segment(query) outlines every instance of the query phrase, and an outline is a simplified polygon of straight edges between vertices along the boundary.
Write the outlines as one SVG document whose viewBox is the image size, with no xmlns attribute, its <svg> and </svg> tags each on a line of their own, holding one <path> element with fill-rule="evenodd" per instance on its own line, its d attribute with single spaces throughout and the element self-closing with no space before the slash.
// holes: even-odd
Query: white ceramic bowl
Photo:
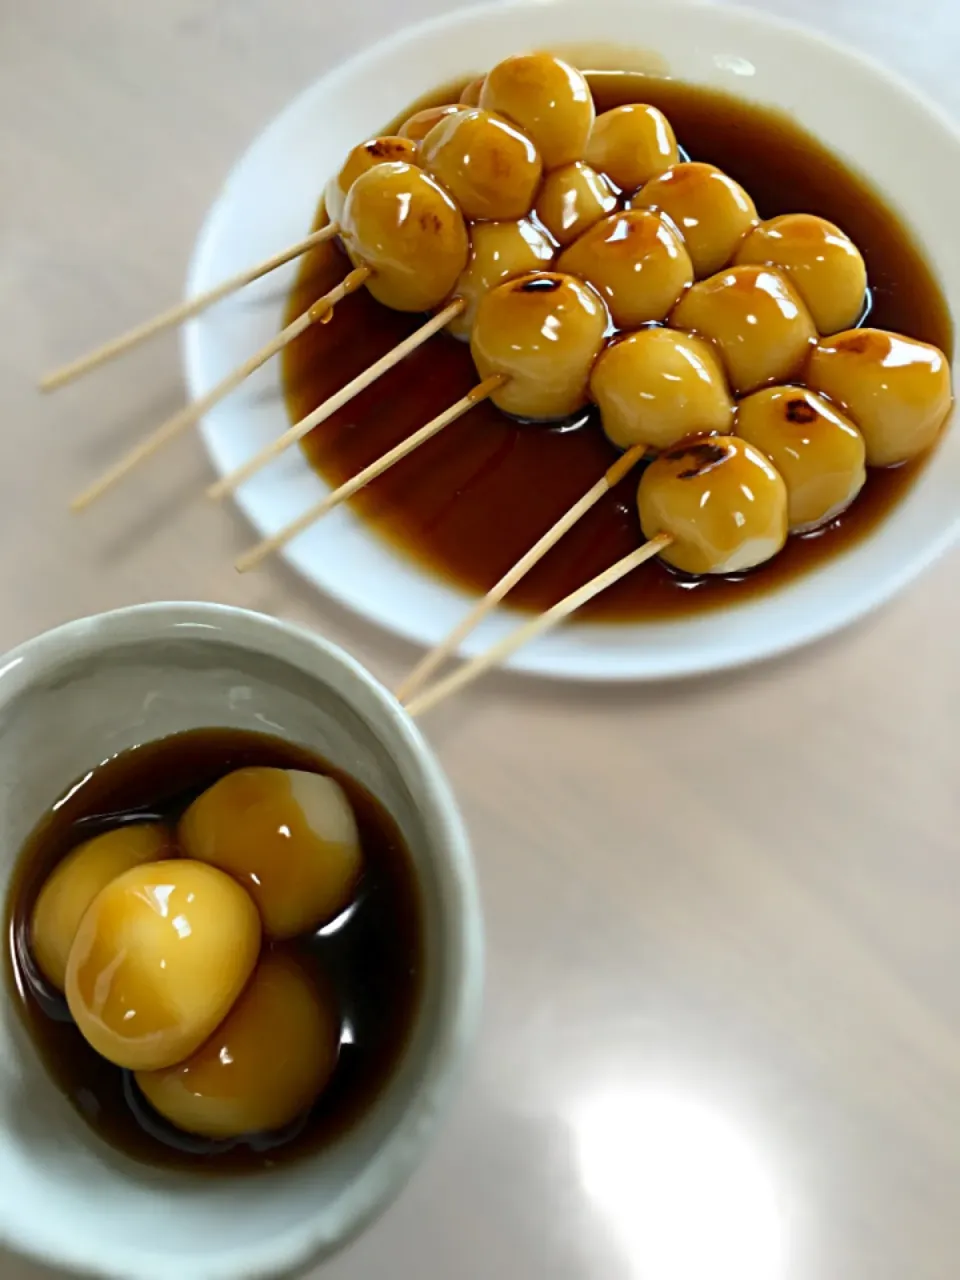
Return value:
<svg viewBox="0 0 960 1280">
<path fill-rule="evenodd" d="M 0 1244 L 69 1270 L 124 1280 L 229 1280 L 286 1273 L 326 1256 L 358 1231 L 391 1199 L 420 1158 L 447 1104 L 459 1065 L 476 1027 L 482 979 L 482 940 L 478 895 L 465 833 L 450 789 L 424 740 L 394 699 L 346 654 L 303 630 L 268 618 L 215 605 L 156 604 L 75 622 L 40 637 L 0 659 L 0 874 L 5 892 L 18 849 L 36 822 L 72 781 L 116 751 L 189 728 L 223 726 L 265 731 L 309 746 L 344 768 L 376 794 L 399 823 L 415 860 L 424 902 L 426 975 L 421 1011 L 399 1070 L 363 1121 L 333 1148 L 288 1166 L 248 1177 L 207 1178 L 145 1167 L 120 1155 L 97 1137 L 48 1078 L 10 1000 L 6 982 L 0 1005 Z"/>
<path fill-rule="evenodd" d="M 960 313 L 960 137 L 951 123 L 910 88 L 876 66 L 815 36 L 755 13 L 687 0 L 587 0 L 549 4 L 526 2 L 458 12 L 392 37 L 325 76 L 288 107 L 240 160 L 202 230 L 186 289 L 196 293 L 301 237 L 311 225 L 321 187 L 350 147 L 373 133 L 430 87 L 484 70 L 510 52 L 547 45 L 608 47 L 613 44 L 652 51 L 670 75 L 785 109 L 875 183 L 924 245 L 955 314 Z M 724 610 L 656 624 L 609 626 L 575 623 L 536 641 L 513 657 L 513 667 L 556 676 L 598 679 L 655 679 L 728 667 L 785 650 L 838 629 L 893 595 L 953 540 L 960 526 L 960 431 L 950 431 L 919 483 L 871 538 L 786 587 Z M 458 621 L 469 603 L 462 594 L 431 578 L 373 535 L 349 510 L 340 509 L 297 539 L 286 551 L 288 561 L 325 592 L 382 625 L 424 644 L 436 643 Z M 194 322 L 184 334 L 189 392 L 197 397 L 278 331 L 293 267 Z M 215 469 L 222 474 L 240 464 L 287 426 L 276 360 L 207 417 L 203 432 Z M 243 487 L 239 504 L 259 532 L 272 534 L 320 498 L 325 488 L 295 449 Z M 515 617 L 501 612 L 475 631 L 464 651 L 477 653 L 517 623 Z"/>
</svg>

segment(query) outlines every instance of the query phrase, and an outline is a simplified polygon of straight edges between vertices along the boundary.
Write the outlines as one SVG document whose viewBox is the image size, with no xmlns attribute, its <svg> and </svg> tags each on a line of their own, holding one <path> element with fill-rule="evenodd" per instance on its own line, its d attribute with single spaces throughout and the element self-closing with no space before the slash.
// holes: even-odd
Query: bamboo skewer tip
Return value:
<svg viewBox="0 0 960 1280">
<path fill-rule="evenodd" d="M 283 250 L 194 297 L 175 305 L 103 344 L 92 351 L 49 372 L 38 381 L 38 390 L 46 393 L 56 390 L 109 361 L 116 358 L 160 332 L 193 317 L 223 298 L 258 279 L 338 234 L 340 229 L 338 223 L 331 223 Z"/>
<path fill-rule="evenodd" d="M 205 414 L 269 360 L 313 324 L 321 320 L 343 297 L 361 286 L 371 272 L 366 268 L 359 268 L 352 272 L 337 286 L 299 315 L 258 351 L 226 376 L 208 392 L 176 413 L 121 458 L 72 501 L 71 510 L 77 513 L 99 498 L 142 462 L 149 458 L 167 443 L 200 420 Z"/>
</svg>

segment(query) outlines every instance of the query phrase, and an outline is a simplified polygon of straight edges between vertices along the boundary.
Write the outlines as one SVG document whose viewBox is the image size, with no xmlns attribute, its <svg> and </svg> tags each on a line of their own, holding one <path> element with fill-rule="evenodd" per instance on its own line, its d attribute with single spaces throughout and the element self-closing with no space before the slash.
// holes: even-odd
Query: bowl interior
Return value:
<svg viewBox="0 0 960 1280">
<path fill-rule="evenodd" d="M 384 1093 L 357 1128 L 324 1152 L 258 1176 L 210 1178 L 148 1168 L 116 1153 L 90 1130 L 48 1078 L 9 1000 L 2 1001 L 0 1044 L 0 1237 L 19 1247 L 81 1270 L 119 1276 L 170 1277 L 273 1274 L 342 1243 L 395 1189 L 415 1159 L 443 1100 L 447 1074 L 460 1045 L 477 984 L 461 960 L 477 939 L 463 833 L 428 760 L 421 759 L 400 714 L 348 660 L 275 624 L 239 615 L 274 652 L 250 648 L 251 636 L 235 637 L 206 622 L 153 637 L 129 635 L 91 644 L 66 644 L 62 652 L 37 664 L 31 651 L 0 679 L 1 882 L 5 890 L 18 849 L 41 815 L 72 781 L 119 750 L 187 729 L 214 725 L 262 731 L 308 746 L 349 771 L 382 801 L 400 825 L 416 863 L 424 904 L 426 977 L 421 1008 L 406 1057 Z M 19 686 L 2 698 L 11 680 Z"/>
<path fill-rule="evenodd" d="M 813 36 L 757 14 L 686 0 L 612 0 L 544 5 L 528 2 L 457 13 L 398 36 L 345 64 L 313 85 L 272 124 L 236 165 L 200 236 L 189 277 L 187 293 L 201 290 L 301 237 L 311 223 L 322 186 L 352 145 L 373 133 L 430 87 L 474 74 L 513 50 L 554 45 L 610 66 L 620 45 L 624 64 L 654 65 L 674 76 L 787 110 L 849 164 L 868 176 L 922 243 L 954 312 L 960 299 L 960 242 L 954 232 L 960 212 L 960 139 L 949 122 L 902 83 L 866 61 Z M 660 678 L 720 668 L 784 650 L 844 625 L 891 595 L 951 541 L 957 531 L 960 435 L 952 430 L 907 498 L 870 538 L 780 590 L 722 611 L 669 622 L 615 626 L 572 624 L 534 642 L 510 660 L 515 667 L 547 674 L 597 679 Z M 288 560 L 318 587 L 380 624 L 422 643 L 435 643 L 460 619 L 467 602 L 460 592 L 428 576 L 373 534 L 343 507 L 299 537 L 287 550 Z M 185 330 L 185 358 L 191 395 L 199 396 L 277 331 L 295 268 L 291 265 L 196 320 Z M 275 360 L 206 417 L 203 432 L 215 469 L 223 474 L 249 457 L 288 425 Z M 325 487 L 294 449 L 242 487 L 238 502 L 259 531 L 272 534 L 321 497 Z M 504 611 L 486 620 L 464 647 L 477 653 L 516 624 Z"/>
</svg>

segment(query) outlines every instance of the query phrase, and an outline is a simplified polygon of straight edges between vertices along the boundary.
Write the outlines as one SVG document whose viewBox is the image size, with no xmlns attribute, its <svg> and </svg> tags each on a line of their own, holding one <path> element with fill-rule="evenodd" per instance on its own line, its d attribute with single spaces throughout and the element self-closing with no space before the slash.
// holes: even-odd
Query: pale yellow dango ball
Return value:
<svg viewBox="0 0 960 1280">
<path fill-rule="evenodd" d="M 342 240 L 354 266 L 369 266 L 374 273 L 366 282 L 367 289 L 381 304 L 403 312 L 423 312 L 443 304 L 466 265 L 469 243 L 463 215 L 449 194 L 430 175 L 410 163 L 392 163 L 375 166 L 355 180 L 349 191 L 342 219 Z"/>
<path fill-rule="evenodd" d="M 212 1036 L 189 1058 L 166 1069 L 136 1072 L 136 1082 L 152 1107 L 180 1130 L 216 1140 L 281 1130 L 307 1112 L 328 1084 L 337 1063 L 341 1026 L 339 1012 L 330 992 L 319 987 L 314 977 L 294 957 L 275 952 L 264 955 L 243 993 Z"/>
<path fill-rule="evenodd" d="M 490 397 L 506 413 L 528 420 L 562 420 L 583 407 L 588 402 L 588 385 L 592 367 L 604 343 L 609 318 L 602 300 L 588 284 L 572 276 L 553 272 L 525 275 L 494 288 L 480 301 L 471 337 L 471 353 L 482 380 L 499 373 L 509 380 Z"/>
<path fill-rule="evenodd" d="M 633 208 L 653 209 L 665 214 L 675 223 L 685 242 L 698 280 L 711 275 L 731 262 L 742 239 L 759 220 L 753 200 L 741 186 L 715 166 L 699 162 L 684 162 L 676 165 L 648 182 L 630 203 Z"/>
<path fill-rule="evenodd" d="M 477 222 L 470 227 L 471 251 L 467 266 L 454 288 L 453 295 L 466 301 L 466 309 L 446 326 L 451 336 L 469 340 L 480 299 L 492 288 L 506 280 L 534 271 L 547 268 L 552 264 L 555 250 L 548 237 L 528 220 L 504 222 Z"/>
<path fill-rule="evenodd" d="M 633 192 L 651 179 L 678 163 L 679 155 L 676 138 L 668 118 L 655 107 L 645 104 L 626 104 L 597 115 L 584 155 L 588 164 L 611 179 L 623 192 Z"/>
<path fill-rule="evenodd" d="M 788 498 L 788 521 L 791 532 L 805 532 L 829 522 L 844 511 L 856 498 L 866 480 L 864 439 L 855 426 L 821 396 L 800 386 L 766 388 L 743 399 L 738 406 L 736 433 L 760 450 L 774 464 L 786 483 Z"/>
<path fill-rule="evenodd" d="M 532 209 L 542 174 L 541 159 L 533 142 L 514 125 L 484 110 L 467 108 L 446 117 L 434 126 L 420 144 L 420 162 L 453 197 L 468 220 L 511 220 L 526 216 Z"/>
<path fill-rule="evenodd" d="M 399 137 L 419 143 L 423 140 L 433 127 L 442 120 L 465 109 L 463 103 L 440 105 L 423 109 L 413 114 L 404 122 L 399 131 Z"/>
<path fill-rule="evenodd" d="M 883 467 L 899 464 L 921 454 L 934 443 L 950 412 L 953 403 L 950 368 L 944 353 L 932 345 L 879 329 L 856 329 L 821 339 L 811 357 L 805 381 L 846 411 L 856 424 L 865 439 L 868 465 Z"/>
<path fill-rule="evenodd" d="M 816 337 L 813 321 L 798 293 L 783 275 L 766 267 L 743 266 L 730 268 L 692 286 L 671 314 L 669 322 L 673 328 L 689 331 L 714 342 L 720 350 L 731 384 L 737 393 L 742 395 L 769 383 L 790 381 L 802 371 Z"/>
<path fill-rule="evenodd" d="M 694 574 L 727 574 L 741 572 L 769 560 L 781 550 L 787 538 L 787 491 L 782 477 L 763 454 L 746 441 L 730 436 L 693 437 L 660 454 L 647 468 L 640 481 L 637 500 L 642 530 L 648 540 L 666 532 L 674 539 L 660 554 L 661 558 L 682 571 Z"/>
<path fill-rule="evenodd" d="M 558 260 L 558 269 L 586 279 L 603 297 L 617 328 L 634 329 L 643 324 L 664 319 L 693 280 L 693 271 L 689 255 L 674 227 L 659 215 L 646 211 L 623 211 L 602 219 L 565 249 Z"/>
<path fill-rule="evenodd" d="M 485 77 L 480 96 L 480 107 L 511 120 L 534 142 L 542 158 L 544 169 L 549 170 L 582 159 L 595 117 L 593 97 L 586 79 L 580 71 L 562 59 L 546 53 L 516 54 L 497 64 Z"/>
<path fill-rule="evenodd" d="M 82 1035 L 100 1055 L 123 1068 L 152 1070 L 172 1065 L 193 1053 L 223 1020 L 244 987 L 257 961 L 262 933 L 254 900 L 228 875 L 202 863 L 181 859 L 147 863 L 119 875 L 98 894 L 81 920 L 68 960 L 65 989 L 69 1009 Z"/>
<path fill-rule="evenodd" d="M 762 223 L 745 237 L 735 255 L 736 264 L 763 264 L 773 266 L 786 274 L 806 304 L 819 333 L 829 335 L 853 326 L 863 312 L 866 298 L 867 276 L 864 260 L 854 243 L 837 227 L 825 219 L 811 214 L 800 213 L 779 216 Z"/>
<path fill-rule="evenodd" d="M 485 78 L 483 75 L 468 82 L 462 91 L 459 100 L 461 104 L 476 107 L 480 105 L 480 99 Z"/>
<path fill-rule="evenodd" d="M 344 207 L 349 190 L 358 177 L 374 167 L 384 163 L 417 163 L 417 145 L 410 138 L 397 136 L 383 136 L 362 143 L 352 149 L 339 173 L 330 179 L 325 190 L 325 206 L 330 222 L 342 223 Z"/>
<path fill-rule="evenodd" d="M 125 825 L 97 836 L 75 848 L 55 867 L 40 891 L 31 916 L 30 933 L 31 952 L 42 974 L 57 990 L 63 990 L 69 953 L 82 917 L 96 896 L 115 878 L 131 868 L 147 862 L 175 857 L 177 852 L 170 832 L 158 823 L 140 823 Z"/>
<path fill-rule="evenodd" d="M 364 862 L 354 813 L 344 790 L 333 778 L 308 772 L 266 767 L 247 767 L 226 775 L 195 800 L 182 817 L 177 833 L 184 856 L 208 863 L 233 876 L 246 889 L 259 910 L 265 933 L 272 939 L 291 938 L 329 922 L 352 903 Z"/>
<path fill-rule="evenodd" d="M 591 395 L 600 410 L 603 429 L 612 442 L 624 449 L 643 444 L 656 449 L 668 448 L 690 434 L 727 432 L 731 429 L 734 407 L 721 362 L 710 344 L 696 337 L 653 326 L 624 336 L 607 346 L 594 366 L 590 385 Z"/>
<path fill-rule="evenodd" d="M 549 172 L 542 183 L 536 204 L 536 215 L 556 241 L 562 246 L 569 244 L 601 219 L 617 208 L 617 197 L 608 179 L 580 160 Z"/>
</svg>

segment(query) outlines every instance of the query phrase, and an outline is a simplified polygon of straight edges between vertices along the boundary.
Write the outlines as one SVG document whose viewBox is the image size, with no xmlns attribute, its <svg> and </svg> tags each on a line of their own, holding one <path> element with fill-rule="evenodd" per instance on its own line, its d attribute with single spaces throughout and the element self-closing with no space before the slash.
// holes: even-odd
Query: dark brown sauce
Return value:
<svg viewBox="0 0 960 1280">
<path fill-rule="evenodd" d="M 51 1076 L 94 1130 L 117 1149 L 142 1162 L 206 1172 L 248 1173 L 313 1153 L 348 1131 L 371 1107 L 395 1071 L 417 1017 L 423 973 L 421 906 L 410 854 L 392 817 L 363 786 L 313 753 L 275 737 L 236 730 L 212 729 L 185 733 L 127 751 L 96 769 L 43 818 L 22 849 L 7 901 L 7 977 L 21 1016 Z M 26 939 L 33 905 L 49 872 L 77 844 L 122 823 L 151 817 L 173 825 L 194 797 L 229 772 L 251 764 L 327 773 L 345 788 L 357 817 L 365 863 L 357 904 L 340 928 L 282 944 L 302 957 L 335 990 L 345 1034 L 333 1078 L 308 1115 L 285 1132 L 223 1142 L 185 1135 L 153 1112 L 137 1090 L 131 1074 L 105 1061 L 88 1045 L 70 1018 L 65 999 L 42 980 L 31 960 Z"/>
<path fill-rule="evenodd" d="M 426 569 L 473 593 L 486 591 L 605 470 L 618 455 L 593 416 L 577 431 L 516 424 L 484 402 L 354 497 L 354 505 L 377 532 Z M 866 181 L 784 114 L 714 91 L 635 74 L 602 72 L 590 76 L 598 111 L 631 101 L 653 102 L 667 114 L 689 159 L 709 161 L 728 172 L 752 194 L 762 218 L 795 211 L 812 212 L 839 224 L 860 248 L 866 261 L 872 301 L 868 322 L 952 350 L 952 323 L 943 297 L 923 256 L 895 215 Z M 815 534 L 792 538 L 776 559 L 738 578 L 677 576 L 658 561 L 646 564 L 597 597 L 581 614 L 606 621 L 663 618 L 738 601 L 775 588 L 861 541 L 905 494 L 927 461 L 922 459 L 894 470 L 873 470 L 858 500 L 843 516 Z M 346 480 L 457 400 L 478 380 L 467 346 L 441 334 L 310 434 L 303 444 L 312 466 L 333 486 Z M 420 325 L 423 319 L 388 311 L 362 290 L 338 306 L 334 324 L 312 327 L 283 353 L 283 373 L 290 421 L 297 421 Z M 539 612 L 639 545 L 642 539 L 635 503 L 637 472 L 590 511 L 512 592 L 507 603 Z M 289 301 L 289 320 L 345 275 L 345 259 L 330 245 L 306 258 Z M 417 106 L 456 98 L 456 89 L 427 98 Z"/>
</svg>

